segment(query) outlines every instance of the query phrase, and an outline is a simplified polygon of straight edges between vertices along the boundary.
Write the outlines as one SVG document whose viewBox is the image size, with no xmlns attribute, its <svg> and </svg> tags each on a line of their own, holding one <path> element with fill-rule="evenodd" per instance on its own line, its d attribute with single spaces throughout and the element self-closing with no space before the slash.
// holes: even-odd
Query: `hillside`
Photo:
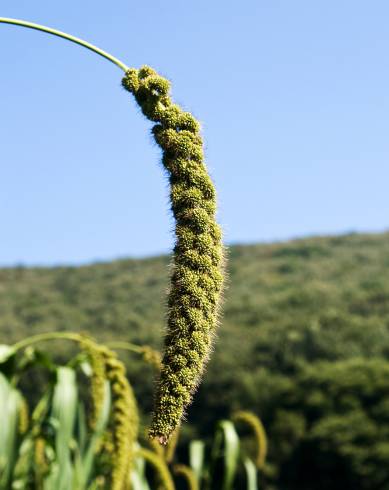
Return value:
<svg viewBox="0 0 389 490">
<path fill-rule="evenodd" d="M 381 484 L 389 474 L 379 475 L 373 464 L 371 472 L 377 480 L 377 486 L 363 486 L 363 475 L 370 474 L 366 465 L 371 452 L 361 456 L 360 445 L 367 447 L 389 439 L 389 410 L 383 408 L 389 397 L 389 240 L 389 233 L 372 235 L 353 234 L 340 236 L 313 238 L 266 245 L 234 246 L 229 249 L 228 280 L 218 341 L 203 384 L 187 417 L 205 434 L 216 419 L 239 407 L 252 409 L 262 416 L 270 434 L 272 461 L 268 468 L 268 481 L 276 481 L 284 489 L 303 488 L 298 475 L 301 454 L 310 454 L 311 465 L 320 469 L 323 457 L 322 446 L 337 456 L 336 463 L 344 474 L 341 488 L 389 488 Z M 102 341 L 118 339 L 160 347 L 164 320 L 164 301 L 168 285 L 169 257 L 157 257 L 143 260 L 124 260 L 78 267 L 34 268 L 5 268 L 0 270 L 0 328 L 2 343 L 10 343 L 29 335 L 54 329 L 85 331 Z M 352 426 L 364 426 L 367 418 L 374 426 L 371 433 L 357 436 L 358 444 L 346 438 L 350 447 L 358 447 L 357 453 L 341 453 L 342 443 L 333 439 L 340 429 L 330 417 L 361 417 Z M 128 363 L 131 378 L 147 412 L 151 405 L 151 379 L 135 359 Z M 307 488 L 338 488 L 332 479 L 323 487 L 315 487 L 311 480 Z M 58 345 L 58 353 L 64 353 L 65 346 Z M 384 458 L 389 462 L 389 446 Z M 370 394 L 377 382 L 373 400 Z M 361 465 L 361 476 L 356 470 Z"/>
<path fill-rule="evenodd" d="M 389 318 L 389 233 L 373 235 L 352 235 L 306 239 L 267 245 L 232 246 L 228 254 L 228 279 L 224 303 L 222 324 L 216 349 L 216 356 L 236 357 L 235 363 L 258 361 L 263 366 L 273 366 L 276 358 L 279 370 L 287 368 L 289 356 L 293 358 L 303 353 L 310 360 L 325 358 L 334 359 L 360 355 L 386 354 L 389 338 L 386 334 Z M 88 331 L 101 341 L 114 338 L 160 346 L 164 317 L 164 303 L 168 285 L 169 257 L 158 257 L 144 260 L 124 260 L 78 267 L 32 268 L 17 267 L 0 269 L 0 331 L 3 342 L 12 342 L 25 336 L 52 329 Z M 241 342 L 245 336 L 249 342 Z"/>
</svg>

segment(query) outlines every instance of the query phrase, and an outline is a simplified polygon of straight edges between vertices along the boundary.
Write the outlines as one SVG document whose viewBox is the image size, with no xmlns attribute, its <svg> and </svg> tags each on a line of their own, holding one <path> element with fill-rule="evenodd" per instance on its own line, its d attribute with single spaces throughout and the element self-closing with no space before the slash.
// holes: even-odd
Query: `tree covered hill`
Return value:
<svg viewBox="0 0 389 490">
<path fill-rule="evenodd" d="M 221 326 L 218 332 L 219 341 L 216 346 L 216 357 L 234 358 L 233 364 L 252 364 L 284 370 L 300 356 L 310 361 L 322 359 L 342 359 L 355 356 L 387 355 L 389 346 L 389 233 L 373 235 L 356 234 L 330 237 L 312 238 L 268 245 L 231 246 L 228 252 L 228 275 Z M 20 267 L 0 269 L 0 331 L 3 342 L 11 342 L 32 334 L 49 330 L 79 330 L 89 332 L 101 341 L 117 339 L 151 344 L 157 348 L 161 343 L 164 321 L 164 303 L 168 286 L 169 258 L 165 256 L 140 260 L 122 260 L 77 267 L 30 268 Z"/>
<path fill-rule="evenodd" d="M 215 420 L 238 408 L 252 409 L 262 417 L 269 432 L 270 444 L 270 462 L 267 469 L 268 488 L 297 489 L 345 488 L 364 489 L 389 489 L 389 232 L 381 234 L 356 234 L 305 239 L 266 245 L 231 246 L 228 255 L 228 278 L 222 318 L 214 353 L 203 383 L 188 414 L 188 419 L 203 435 L 208 432 Z M 0 343 L 9 343 L 39 332 L 55 330 L 87 331 L 100 341 L 123 340 L 160 347 L 164 322 L 164 303 L 168 286 L 169 257 L 158 257 L 144 260 L 124 260 L 78 267 L 30 268 L 18 267 L 0 269 Z M 137 359 L 128 360 L 129 374 L 146 412 L 150 409 L 152 379 Z M 58 344 L 58 354 L 64 353 L 65 346 Z"/>
</svg>

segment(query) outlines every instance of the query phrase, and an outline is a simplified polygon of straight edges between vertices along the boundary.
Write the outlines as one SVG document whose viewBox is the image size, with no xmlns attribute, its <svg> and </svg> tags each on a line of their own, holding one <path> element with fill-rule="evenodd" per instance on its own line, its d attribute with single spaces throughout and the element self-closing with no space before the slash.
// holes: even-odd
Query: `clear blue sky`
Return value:
<svg viewBox="0 0 389 490">
<path fill-rule="evenodd" d="M 218 188 L 220 218 L 227 243 L 279 240 L 299 236 L 357 231 L 379 231 L 389 228 L 389 148 L 388 127 L 389 105 L 389 1 L 325 0 L 157 1 L 114 1 L 68 0 L 64 2 L 33 0 L 2 0 L 0 16 L 20 18 L 48 25 L 91 41 L 135 68 L 147 63 L 172 80 L 174 99 L 202 120 L 208 166 Z M 1 77 L 0 120 L 1 165 L 0 212 L 1 228 L 0 265 L 78 263 L 128 256 L 143 256 L 169 251 L 173 242 L 173 223 L 169 213 L 167 185 L 159 162 L 160 154 L 150 135 L 151 124 L 142 117 L 128 93 L 120 89 L 122 71 L 99 57 L 66 41 L 26 29 L 0 24 Z"/>
</svg>

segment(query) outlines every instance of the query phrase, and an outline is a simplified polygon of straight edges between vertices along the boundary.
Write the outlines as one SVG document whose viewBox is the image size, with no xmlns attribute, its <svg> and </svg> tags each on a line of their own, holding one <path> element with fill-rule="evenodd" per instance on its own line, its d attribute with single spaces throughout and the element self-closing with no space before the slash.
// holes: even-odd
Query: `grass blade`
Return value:
<svg viewBox="0 0 389 490">
<path fill-rule="evenodd" d="M 221 487 L 222 490 L 232 490 L 237 469 L 240 452 L 239 438 L 233 423 L 227 420 L 223 420 L 218 424 L 215 436 L 211 457 L 211 468 L 212 466 L 211 477 L 213 486 L 218 485 L 217 479 L 221 477 L 217 474 L 218 462 L 222 457 L 224 472 L 222 479 L 223 483 Z"/>
<path fill-rule="evenodd" d="M 80 484 L 80 488 L 85 488 L 91 475 L 93 467 L 95 455 L 101 442 L 102 437 L 108 423 L 109 419 L 111 403 L 111 395 L 109 382 L 106 380 L 104 387 L 104 402 L 97 421 L 96 422 L 96 426 L 84 453 L 80 456 L 80 467 L 78 471 Z"/>
<path fill-rule="evenodd" d="M 16 462 L 16 457 L 18 433 L 19 412 L 22 402 L 22 398 L 19 392 L 12 386 L 4 375 L 0 372 L 0 397 L 2 417 L 2 422 L 0 425 L 0 488 L 7 488 L 11 479 L 14 466 Z"/>
<path fill-rule="evenodd" d="M 199 486 L 200 486 L 204 471 L 205 447 L 205 443 L 200 440 L 195 440 L 190 443 L 189 448 L 189 464 L 194 473 L 197 480 Z"/>
<path fill-rule="evenodd" d="M 249 490 L 258 490 L 257 471 L 256 465 L 254 463 L 250 458 L 245 458 L 243 462 L 245 468 L 247 485 L 246 489 Z"/>
<path fill-rule="evenodd" d="M 133 469 L 132 467 L 130 478 L 130 486 L 131 490 L 150 490 L 150 487 L 147 481 L 145 473 L 146 462 L 144 458 L 140 455 L 135 458 Z"/>
<path fill-rule="evenodd" d="M 78 397 L 75 371 L 68 367 L 59 367 L 57 370 L 57 381 L 55 386 L 53 395 L 51 416 L 50 421 L 55 430 L 55 443 L 56 461 L 53 465 L 49 476 L 45 484 L 45 488 L 49 489 L 64 490 L 74 490 L 73 482 L 74 470 L 71 458 L 71 446 L 73 442 L 73 434 L 76 418 L 78 406 Z"/>
</svg>

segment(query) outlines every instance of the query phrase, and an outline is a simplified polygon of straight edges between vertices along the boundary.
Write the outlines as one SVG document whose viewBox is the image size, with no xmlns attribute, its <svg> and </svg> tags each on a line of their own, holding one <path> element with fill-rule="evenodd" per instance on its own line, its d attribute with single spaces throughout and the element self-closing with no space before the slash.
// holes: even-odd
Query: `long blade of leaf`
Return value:
<svg viewBox="0 0 389 490">
<path fill-rule="evenodd" d="M 54 390 L 52 404 L 51 418 L 50 420 L 56 432 L 55 438 L 56 464 L 51 466 L 53 470 L 46 483 L 45 487 L 50 489 L 49 482 L 57 490 L 73 490 L 73 475 L 74 469 L 72 464 L 70 451 L 73 440 L 73 432 L 77 414 L 78 400 L 76 377 L 75 371 L 68 367 L 59 367 L 57 370 L 57 381 Z"/>
<path fill-rule="evenodd" d="M 258 490 L 257 471 L 256 465 L 254 463 L 250 458 L 245 458 L 243 462 L 245 468 L 247 485 L 246 489 L 249 490 Z"/>
<path fill-rule="evenodd" d="M 214 471 L 217 461 L 221 456 L 223 458 L 224 466 L 224 470 L 222 490 L 232 490 L 237 469 L 240 452 L 239 438 L 233 423 L 227 420 L 223 420 L 218 424 L 215 436 L 211 457 L 211 466 Z M 216 476 L 211 474 L 211 478 Z"/>
<path fill-rule="evenodd" d="M 89 443 L 84 454 L 81 454 L 81 457 L 79 473 L 79 478 L 81 489 L 85 487 L 88 481 L 92 472 L 94 462 L 94 458 L 104 432 L 107 426 L 109 419 L 111 403 L 111 395 L 109 382 L 106 380 L 104 387 L 104 400 L 94 431 L 91 436 Z"/>
<path fill-rule="evenodd" d="M 131 471 L 130 480 L 131 490 L 150 490 L 146 477 L 145 472 L 145 468 L 146 464 L 145 460 L 142 456 L 138 455 L 135 459 L 133 467 Z"/>
<path fill-rule="evenodd" d="M 18 429 L 19 410 L 22 402 L 21 394 L 12 386 L 4 375 L 0 372 L 0 401 L 2 420 L 0 427 L 0 488 L 7 488 L 9 483 L 16 460 L 16 456 Z"/>
<path fill-rule="evenodd" d="M 203 474 L 204 470 L 205 448 L 205 443 L 200 440 L 195 440 L 190 442 L 189 449 L 189 464 L 195 475 L 199 486 L 201 485 L 201 481 Z"/>
</svg>

